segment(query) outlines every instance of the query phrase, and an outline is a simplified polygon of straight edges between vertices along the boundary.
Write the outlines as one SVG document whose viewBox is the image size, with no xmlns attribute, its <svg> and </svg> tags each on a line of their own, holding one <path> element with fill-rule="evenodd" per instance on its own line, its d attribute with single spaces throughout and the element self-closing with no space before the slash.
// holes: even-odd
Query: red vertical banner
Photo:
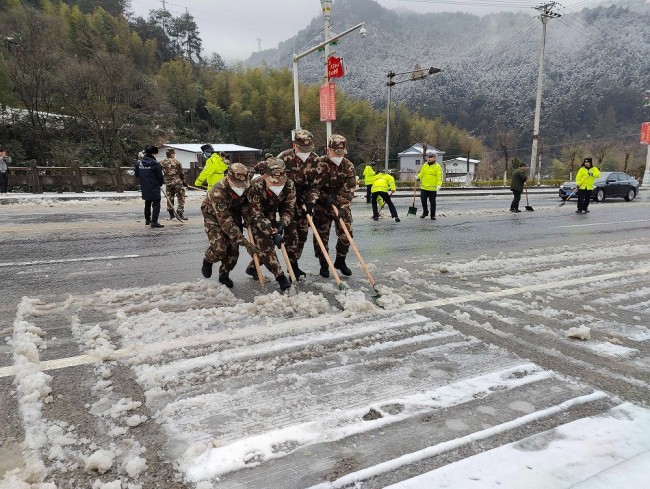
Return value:
<svg viewBox="0 0 650 489">
<path fill-rule="evenodd" d="M 642 144 L 646 144 L 650 145 L 650 122 L 644 122 L 643 124 L 642 122 L 640 143 Z"/>
<path fill-rule="evenodd" d="M 319 86 L 320 110 L 320 120 L 323 122 L 336 120 L 336 102 L 335 83 L 329 82 Z"/>
</svg>

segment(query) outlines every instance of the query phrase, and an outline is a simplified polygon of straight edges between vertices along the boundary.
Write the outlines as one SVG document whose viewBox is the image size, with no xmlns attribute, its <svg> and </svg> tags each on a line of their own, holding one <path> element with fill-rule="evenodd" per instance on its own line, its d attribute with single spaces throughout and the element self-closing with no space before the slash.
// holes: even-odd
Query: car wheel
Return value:
<svg viewBox="0 0 650 489">
<path fill-rule="evenodd" d="M 605 198 L 605 190 L 600 188 L 596 190 L 595 197 L 595 201 L 598 202 L 602 202 Z"/>
<path fill-rule="evenodd" d="M 636 194 L 635 190 L 634 189 L 630 189 L 625 197 L 626 202 L 627 201 L 631 201 L 635 198 Z"/>
</svg>

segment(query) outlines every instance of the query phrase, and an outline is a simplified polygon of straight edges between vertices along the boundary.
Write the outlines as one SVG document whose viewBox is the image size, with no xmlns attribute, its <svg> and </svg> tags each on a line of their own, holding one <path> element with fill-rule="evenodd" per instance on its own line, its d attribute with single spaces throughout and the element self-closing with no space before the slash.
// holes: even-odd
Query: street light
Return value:
<svg viewBox="0 0 650 489">
<path fill-rule="evenodd" d="M 389 155 L 389 142 L 390 120 L 390 110 L 392 98 L 392 87 L 397 84 L 409 81 L 423 80 L 428 76 L 441 72 L 442 70 L 438 68 L 430 67 L 427 71 L 420 69 L 400 73 L 388 72 L 388 81 L 386 84 L 388 88 L 388 98 L 386 118 L 387 118 L 385 152 L 385 171 L 388 171 Z M 393 78 L 397 76 L 402 76 L 404 75 L 411 75 L 411 77 L 402 80 L 394 81 Z"/>
<path fill-rule="evenodd" d="M 326 58 L 326 64 L 329 52 L 329 44 L 358 29 L 361 37 L 365 37 L 367 33 L 364 21 L 358 24 L 353 26 L 339 34 L 329 38 L 329 30 L 326 31 L 325 36 L 325 41 L 299 54 L 293 56 L 293 78 L 294 100 L 295 130 L 301 129 L 300 119 L 299 100 L 298 75 L 298 60 L 305 56 L 314 52 L 322 48 L 325 48 Z M 328 140 L 331 133 L 331 122 L 327 122 L 327 134 Z"/>
</svg>

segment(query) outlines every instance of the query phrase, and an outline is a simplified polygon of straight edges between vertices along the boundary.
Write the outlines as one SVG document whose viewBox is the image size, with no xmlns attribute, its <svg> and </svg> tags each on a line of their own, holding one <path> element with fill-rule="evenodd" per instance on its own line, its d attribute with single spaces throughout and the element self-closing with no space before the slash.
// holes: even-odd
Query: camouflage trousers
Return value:
<svg viewBox="0 0 650 489">
<path fill-rule="evenodd" d="M 285 247 L 288 255 L 291 261 L 298 261 L 301 257 L 303 249 L 308 237 L 309 225 L 305 216 L 305 212 L 301 208 L 297 208 L 294 219 L 286 229 L 285 232 Z"/>
<path fill-rule="evenodd" d="M 239 255 L 239 244 L 232 241 L 228 235 L 223 231 L 214 217 L 204 214 L 204 225 L 209 244 L 204 256 L 205 260 L 211 263 L 215 263 L 220 262 L 219 275 L 228 275 L 230 271 L 234 269 L 237 263 Z"/>
<path fill-rule="evenodd" d="M 350 243 L 345 233 L 333 211 L 317 204 L 314 213 L 314 223 L 320 237 L 327 251 L 329 252 L 328 242 L 330 234 L 332 221 L 335 223 L 335 231 L 337 236 L 336 253 L 336 257 L 345 257 L 349 251 Z M 340 217 L 342 217 L 352 237 L 353 237 L 352 226 L 352 219 L 349 211 Z M 313 240 L 315 255 L 320 261 L 325 261 L 316 237 Z"/>
<path fill-rule="evenodd" d="M 261 264 L 265 265 L 266 267 L 276 278 L 283 273 L 283 270 L 277 256 L 275 244 L 270 235 L 253 226 L 251 230 L 253 234 L 255 244 L 259 247 L 261 253 L 259 256 Z M 254 267 L 254 262 L 252 259 L 248 266 L 250 267 Z"/>
<path fill-rule="evenodd" d="M 173 205 L 174 206 L 176 196 L 178 200 L 177 211 L 178 213 L 183 214 L 184 212 L 185 198 L 185 187 L 181 184 L 166 184 L 167 204 L 167 211 L 174 211 Z"/>
</svg>

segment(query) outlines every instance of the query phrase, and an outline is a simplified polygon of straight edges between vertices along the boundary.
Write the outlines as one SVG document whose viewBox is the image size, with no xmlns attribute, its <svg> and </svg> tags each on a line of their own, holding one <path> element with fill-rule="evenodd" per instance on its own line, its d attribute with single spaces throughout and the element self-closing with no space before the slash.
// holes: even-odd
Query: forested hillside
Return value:
<svg viewBox="0 0 650 489">
<path fill-rule="evenodd" d="M 366 23 L 367 35 L 364 39 L 350 33 L 336 47 L 337 55 L 344 57 L 348 75 L 338 83 L 349 96 L 367 98 L 375 108 L 385 108 L 387 73 L 413 70 L 416 64 L 439 67 L 445 71 L 423 81 L 400 84 L 393 89 L 393 100 L 427 117 L 439 117 L 470 131 L 498 152 L 500 140 L 509 139 L 511 148 L 520 148 L 519 157 L 529 159 L 542 25 L 532 8 L 529 13 L 500 13 L 482 17 L 460 13 L 416 14 L 387 10 L 372 0 L 337 0 L 332 10 L 334 33 L 362 21 Z M 637 0 L 604 7 L 605 2 L 581 2 L 596 7 L 579 10 L 557 9 L 562 16 L 548 22 L 544 93 L 541 118 L 541 143 L 548 156 L 560 156 L 563 145 L 581 143 L 587 146 L 599 143 L 638 142 L 640 123 L 650 115 L 642 105 L 643 92 L 650 87 L 650 4 Z M 322 18 L 316 18 L 301 32 L 275 49 L 256 53 L 247 61 L 250 65 L 289 66 L 294 52 L 301 52 L 321 41 Z M 300 79 L 314 83 L 322 82 L 323 60 L 315 53 L 300 61 Z M 431 141 L 444 147 L 445 141 Z"/>
</svg>

